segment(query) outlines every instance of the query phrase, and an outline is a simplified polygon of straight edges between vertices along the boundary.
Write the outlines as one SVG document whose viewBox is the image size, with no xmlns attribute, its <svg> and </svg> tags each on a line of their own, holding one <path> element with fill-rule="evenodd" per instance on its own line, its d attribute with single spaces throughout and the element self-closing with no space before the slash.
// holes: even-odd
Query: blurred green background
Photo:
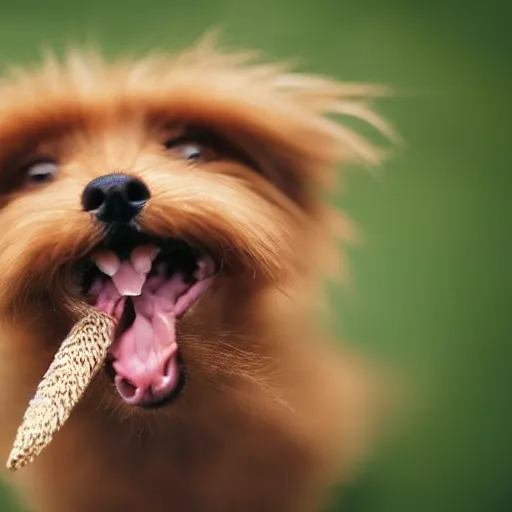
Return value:
<svg viewBox="0 0 512 512">
<path fill-rule="evenodd" d="M 359 348 L 406 373 L 417 396 L 410 421 L 380 443 L 377 452 L 353 485 L 339 493 L 339 509 L 348 512 L 512 512 L 512 451 L 509 438 L 512 428 L 511 370 L 512 344 L 509 311 L 511 304 L 512 280 L 509 268 L 512 245 L 511 214 L 512 176 L 510 150 L 510 94 L 512 82 L 512 2 L 486 2 L 398 0 L 191 0 L 187 2 L 90 0 L 78 2 L 55 0 L 41 2 L 0 0 L 0 63 L 33 61 L 44 44 L 60 50 L 72 42 L 97 42 L 111 55 L 129 50 L 176 49 L 195 41 L 206 29 L 221 24 L 228 45 L 261 49 L 274 58 L 301 58 L 302 69 L 329 74 L 341 79 L 385 83 L 397 90 L 397 97 L 380 105 L 381 111 L 392 119 L 406 141 L 406 149 L 377 176 L 354 170 L 347 174 L 348 190 L 340 202 L 365 233 L 366 246 L 351 250 L 352 283 L 351 290 L 332 294 L 339 314 L 335 328 Z M 17 511 L 10 493 L 4 492 L 0 506 L 2 512 Z"/>
</svg>

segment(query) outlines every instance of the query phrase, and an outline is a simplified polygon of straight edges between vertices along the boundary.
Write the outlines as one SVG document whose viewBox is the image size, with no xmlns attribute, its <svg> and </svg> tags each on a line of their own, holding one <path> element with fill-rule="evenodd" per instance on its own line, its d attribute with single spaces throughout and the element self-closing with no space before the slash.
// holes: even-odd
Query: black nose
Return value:
<svg viewBox="0 0 512 512">
<path fill-rule="evenodd" d="M 150 197 L 150 193 L 146 185 L 136 177 L 122 174 L 111 174 L 97 178 L 88 184 L 84 190 L 82 196 L 82 204 L 84 211 L 90 212 L 95 214 L 98 220 L 107 223 L 128 223 L 138 215 Z"/>
</svg>

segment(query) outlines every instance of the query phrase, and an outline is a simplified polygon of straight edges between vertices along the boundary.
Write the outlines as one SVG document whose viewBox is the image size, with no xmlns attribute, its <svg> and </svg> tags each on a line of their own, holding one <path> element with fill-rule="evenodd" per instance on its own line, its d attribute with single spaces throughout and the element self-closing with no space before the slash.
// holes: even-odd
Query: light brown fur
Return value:
<svg viewBox="0 0 512 512">
<path fill-rule="evenodd" d="M 141 223 L 148 232 L 162 237 L 179 236 L 208 249 L 224 265 L 216 284 L 179 323 L 178 340 L 187 365 L 188 382 L 180 398 L 159 411 L 139 411 L 122 404 L 105 374 L 101 371 L 68 422 L 34 464 L 10 477 L 27 503 L 39 512 L 240 511 L 318 511 L 331 485 L 347 476 L 362 453 L 373 416 L 366 367 L 327 339 L 316 318 L 324 302 L 320 280 L 340 272 L 339 248 L 332 237 L 347 234 L 347 224 L 326 205 L 324 195 L 335 183 L 335 167 L 342 162 L 378 163 L 381 155 L 364 139 L 327 116 L 333 113 L 358 117 L 389 133 L 387 126 L 366 104 L 380 89 L 289 73 L 281 66 L 252 64 L 248 55 L 218 53 L 207 41 L 184 54 L 108 64 L 93 55 L 72 54 L 63 65 L 49 57 L 41 68 L 14 72 L 0 83 L 0 406 L 0 458 L 6 459 L 25 409 L 56 350 L 74 322 L 67 298 L 76 292 L 69 278 L 71 265 L 95 246 L 102 232 L 79 207 L 84 186 L 96 176 L 121 171 L 142 177 L 153 193 Z M 191 124 L 212 128 L 257 164 L 260 173 L 233 158 L 193 165 L 168 156 L 160 145 L 170 122 L 173 127 Z M 27 161 L 40 155 L 57 158 L 60 168 L 56 182 L 35 187 L 24 187 L 19 171 Z"/>
</svg>

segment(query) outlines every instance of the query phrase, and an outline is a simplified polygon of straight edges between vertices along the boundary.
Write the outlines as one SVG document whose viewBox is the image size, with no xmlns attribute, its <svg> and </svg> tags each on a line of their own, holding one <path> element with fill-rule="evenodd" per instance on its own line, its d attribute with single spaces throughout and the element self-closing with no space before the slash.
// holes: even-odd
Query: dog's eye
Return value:
<svg viewBox="0 0 512 512">
<path fill-rule="evenodd" d="M 27 168 L 25 176 L 28 183 L 36 184 L 43 183 L 47 182 L 53 179 L 57 171 L 57 164 L 51 161 L 41 161 L 34 163 Z"/>
<path fill-rule="evenodd" d="M 214 156 L 212 151 L 207 147 L 197 142 L 180 139 L 174 139 L 166 142 L 165 147 L 174 154 L 181 158 L 192 162 L 208 160 Z"/>
</svg>

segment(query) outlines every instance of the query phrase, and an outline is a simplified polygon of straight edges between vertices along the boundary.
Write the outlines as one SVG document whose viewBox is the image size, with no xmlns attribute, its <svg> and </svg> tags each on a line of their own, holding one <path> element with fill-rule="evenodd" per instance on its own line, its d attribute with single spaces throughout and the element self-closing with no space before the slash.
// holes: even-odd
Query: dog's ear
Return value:
<svg viewBox="0 0 512 512">
<path fill-rule="evenodd" d="M 279 74 L 274 79 L 274 90 L 288 105 L 288 115 L 269 119 L 269 123 L 277 123 L 275 131 L 280 133 L 280 140 L 273 144 L 260 143 L 259 155 L 266 160 L 265 165 L 275 173 L 276 184 L 304 209 L 312 211 L 320 198 L 319 195 L 332 190 L 336 185 L 337 166 L 353 165 L 375 166 L 380 164 L 385 153 L 369 140 L 344 123 L 344 118 L 348 117 L 369 125 L 386 138 L 396 140 L 395 133 L 388 123 L 373 110 L 370 103 L 373 99 L 387 94 L 386 88 L 359 84 L 344 84 L 319 77 L 296 74 Z"/>
</svg>

